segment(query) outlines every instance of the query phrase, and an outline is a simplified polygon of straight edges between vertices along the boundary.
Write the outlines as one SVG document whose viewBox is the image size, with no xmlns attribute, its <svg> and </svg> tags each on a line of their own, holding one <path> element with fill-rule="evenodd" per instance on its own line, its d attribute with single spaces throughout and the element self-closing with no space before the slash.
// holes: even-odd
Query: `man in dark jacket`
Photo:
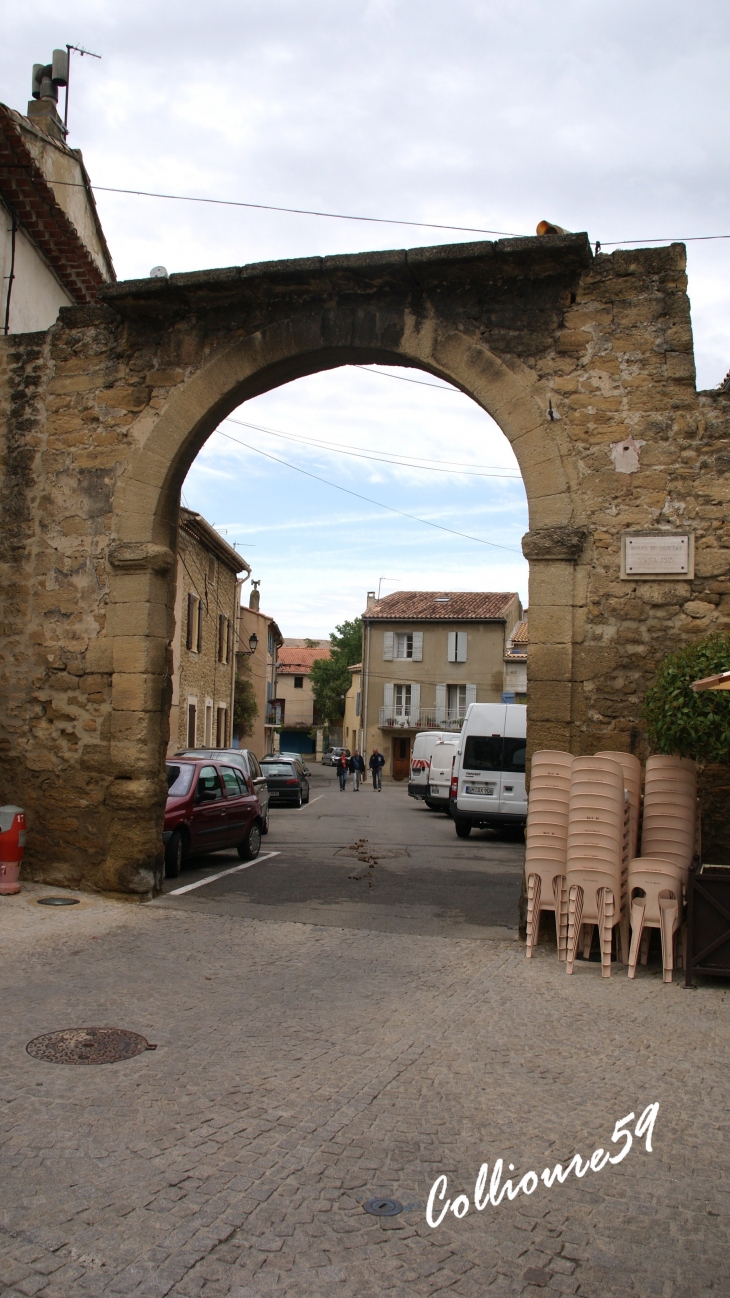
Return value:
<svg viewBox="0 0 730 1298">
<path fill-rule="evenodd" d="M 374 791 L 382 791 L 382 770 L 385 764 L 385 757 L 375 748 L 369 760 L 369 767 L 372 773 L 373 785 Z"/>
<path fill-rule="evenodd" d="M 349 769 L 353 776 L 353 791 L 359 791 L 361 775 L 366 771 L 364 760 L 357 749 L 355 750 L 349 762 Z"/>
</svg>

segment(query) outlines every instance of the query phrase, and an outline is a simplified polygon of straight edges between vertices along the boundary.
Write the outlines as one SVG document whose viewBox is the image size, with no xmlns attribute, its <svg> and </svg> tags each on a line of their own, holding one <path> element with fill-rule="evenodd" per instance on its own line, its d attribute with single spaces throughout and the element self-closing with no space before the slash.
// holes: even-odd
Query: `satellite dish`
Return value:
<svg viewBox="0 0 730 1298">
<path fill-rule="evenodd" d="M 165 278 L 169 277 L 166 267 L 162 265 L 157 265 L 151 269 L 149 274 L 151 278 Z"/>
</svg>

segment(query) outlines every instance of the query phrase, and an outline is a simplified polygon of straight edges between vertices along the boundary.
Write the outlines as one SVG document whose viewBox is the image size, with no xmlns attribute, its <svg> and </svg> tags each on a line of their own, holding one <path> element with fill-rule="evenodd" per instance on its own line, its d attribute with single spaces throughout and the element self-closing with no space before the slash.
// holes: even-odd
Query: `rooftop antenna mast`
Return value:
<svg viewBox="0 0 730 1298">
<path fill-rule="evenodd" d="M 82 57 L 86 55 L 100 60 L 102 56 L 89 51 L 83 47 L 79 47 L 68 43 L 66 46 L 67 55 L 66 68 L 66 74 L 65 85 L 64 124 L 64 129 L 68 134 L 68 127 L 69 87 L 70 77 L 71 55 L 72 51 L 78 52 Z"/>
</svg>

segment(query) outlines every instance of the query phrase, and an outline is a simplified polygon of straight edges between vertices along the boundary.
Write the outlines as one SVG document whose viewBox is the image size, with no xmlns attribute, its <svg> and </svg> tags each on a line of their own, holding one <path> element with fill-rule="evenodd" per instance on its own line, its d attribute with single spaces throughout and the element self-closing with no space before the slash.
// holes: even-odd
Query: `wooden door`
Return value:
<svg viewBox="0 0 730 1298">
<path fill-rule="evenodd" d="M 393 779 L 400 781 L 408 778 L 410 770 L 410 753 L 411 743 L 410 738 L 396 738 L 394 741 L 393 752 Z"/>
</svg>

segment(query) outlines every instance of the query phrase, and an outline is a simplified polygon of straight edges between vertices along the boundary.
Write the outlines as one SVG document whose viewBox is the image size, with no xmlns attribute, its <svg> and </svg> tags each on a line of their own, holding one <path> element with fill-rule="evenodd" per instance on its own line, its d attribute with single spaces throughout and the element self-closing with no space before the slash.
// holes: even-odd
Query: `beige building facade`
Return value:
<svg viewBox="0 0 730 1298">
<path fill-rule="evenodd" d="M 351 684 L 345 697 L 345 705 L 343 723 L 343 746 L 354 752 L 356 748 L 363 752 L 362 705 L 362 662 L 350 667 L 351 677 Z"/>
<path fill-rule="evenodd" d="M 278 732 L 275 709 L 272 704 L 276 694 L 276 672 L 277 652 L 284 641 L 278 625 L 272 617 L 260 611 L 260 596 L 257 587 L 251 593 L 248 607 L 241 606 L 239 618 L 239 648 L 237 656 L 237 668 L 239 676 L 250 679 L 259 713 L 246 733 L 234 726 L 234 744 L 252 750 L 258 759 L 278 749 Z M 250 641 L 254 634 L 257 640 L 255 651 L 250 654 Z"/>
<path fill-rule="evenodd" d="M 507 696 L 504 701 L 527 704 L 527 662 L 528 640 L 528 623 L 526 617 L 515 625 L 507 640 L 504 658 L 504 692 L 506 696 L 513 695 L 512 699 Z"/>
<path fill-rule="evenodd" d="M 397 592 L 378 601 L 371 591 L 363 618 L 363 723 L 368 757 L 376 746 L 386 758 L 384 773 L 399 781 L 408 778 L 413 740 L 419 731 L 432 729 L 459 730 L 470 702 L 501 702 L 504 680 L 504 659 L 507 640 L 523 612 L 516 593 Z"/>
<path fill-rule="evenodd" d="M 314 754 L 316 750 L 316 739 L 311 731 L 320 724 L 315 707 L 312 683 L 310 673 L 315 659 L 329 658 L 331 650 L 329 639 L 312 642 L 305 639 L 285 638 L 277 656 L 276 695 L 273 709 L 279 729 L 279 750 L 284 751 L 295 751 Z"/>
<path fill-rule="evenodd" d="M 181 506 L 178 548 L 172 681 L 169 753 L 185 748 L 231 746 L 238 616 L 241 587 L 250 574 L 250 567 L 201 515 Z"/>
</svg>

